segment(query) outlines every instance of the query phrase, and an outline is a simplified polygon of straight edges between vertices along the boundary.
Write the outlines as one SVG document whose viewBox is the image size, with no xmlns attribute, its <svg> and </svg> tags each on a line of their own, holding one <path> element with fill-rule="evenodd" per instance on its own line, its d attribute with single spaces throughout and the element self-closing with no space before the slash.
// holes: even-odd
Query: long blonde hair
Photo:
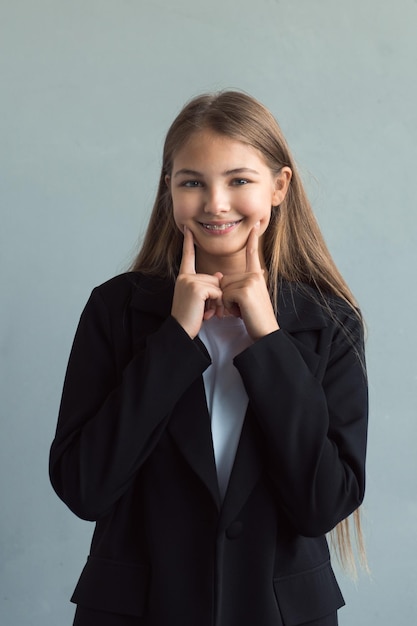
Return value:
<svg viewBox="0 0 417 626">
<path fill-rule="evenodd" d="M 179 267 L 183 237 L 174 222 L 171 195 L 165 181 L 166 175 L 171 175 L 175 154 L 196 131 L 207 129 L 256 148 L 262 155 L 273 173 L 278 173 L 284 165 L 292 169 L 292 177 L 286 197 L 279 207 L 273 207 L 269 225 L 263 237 L 264 256 L 268 274 L 269 289 L 272 302 L 276 307 L 279 279 L 314 286 L 320 295 L 325 306 L 325 294 L 333 294 L 345 301 L 362 322 L 355 298 L 338 270 L 328 250 L 306 194 L 298 171 L 280 127 L 270 111 L 259 102 L 245 93 L 233 91 L 225 91 L 213 94 L 203 94 L 190 101 L 181 111 L 169 129 L 165 140 L 161 173 L 156 198 L 142 247 L 130 270 L 176 279 Z M 333 534 L 341 562 L 355 574 L 356 570 L 351 539 L 349 519 L 345 519 L 336 526 Z M 353 515 L 359 558 L 366 568 L 366 558 L 359 509 Z"/>
</svg>

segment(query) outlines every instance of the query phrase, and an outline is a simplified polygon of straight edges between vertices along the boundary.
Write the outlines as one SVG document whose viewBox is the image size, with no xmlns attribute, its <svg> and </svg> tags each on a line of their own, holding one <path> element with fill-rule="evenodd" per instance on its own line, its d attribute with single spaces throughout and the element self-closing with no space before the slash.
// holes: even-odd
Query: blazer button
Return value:
<svg viewBox="0 0 417 626">
<path fill-rule="evenodd" d="M 243 530 L 243 526 L 242 522 L 238 521 L 234 521 L 226 530 L 226 537 L 229 539 L 235 539 L 239 537 Z"/>
</svg>

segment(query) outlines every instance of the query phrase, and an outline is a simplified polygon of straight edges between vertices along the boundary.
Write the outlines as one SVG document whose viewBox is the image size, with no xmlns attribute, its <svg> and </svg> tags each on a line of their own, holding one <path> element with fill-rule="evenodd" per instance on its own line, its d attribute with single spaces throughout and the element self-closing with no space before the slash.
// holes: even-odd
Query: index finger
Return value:
<svg viewBox="0 0 417 626">
<path fill-rule="evenodd" d="M 252 229 L 249 235 L 246 246 L 246 273 L 256 272 L 260 272 L 262 269 L 259 256 L 259 225 L 259 221 Z"/>
<path fill-rule="evenodd" d="M 196 274 L 195 265 L 195 254 L 193 234 L 188 228 L 184 227 L 184 236 L 181 262 L 179 270 L 179 274 Z"/>
</svg>

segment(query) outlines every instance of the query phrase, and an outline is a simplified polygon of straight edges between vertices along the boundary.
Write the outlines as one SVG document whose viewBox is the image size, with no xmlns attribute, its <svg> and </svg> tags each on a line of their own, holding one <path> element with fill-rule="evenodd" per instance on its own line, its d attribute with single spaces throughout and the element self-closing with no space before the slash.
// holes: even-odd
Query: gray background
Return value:
<svg viewBox="0 0 417 626">
<path fill-rule="evenodd" d="M 53 436 L 66 362 L 78 318 L 92 287 L 126 269 L 135 251 L 154 197 L 163 139 L 169 124 L 186 99 L 204 90 L 240 87 L 263 101 L 276 114 L 295 154 L 326 238 L 338 264 L 359 300 L 369 325 L 368 354 L 371 400 L 371 417 L 365 526 L 372 576 L 361 575 L 356 585 L 339 571 L 338 575 L 348 606 L 340 613 L 341 626 L 388 626 L 416 623 L 417 459 L 414 446 L 416 401 L 416 224 L 415 201 L 417 126 L 417 4 L 415 0 L 295 0 L 291 2 L 268 0 L 175 0 L 0 0 L 0 277 L 1 389 L 0 620 L 6 626 L 69 626 L 74 608 L 67 602 L 86 556 L 93 525 L 76 519 L 53 494 L 47 475 L 48 449 Z"/>
</svg>

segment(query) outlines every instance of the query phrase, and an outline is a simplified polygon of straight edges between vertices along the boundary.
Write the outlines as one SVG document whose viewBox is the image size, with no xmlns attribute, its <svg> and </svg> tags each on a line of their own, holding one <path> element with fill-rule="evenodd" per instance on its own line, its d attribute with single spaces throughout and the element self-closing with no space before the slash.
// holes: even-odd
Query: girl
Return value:
<svg viewBox="0 0 417 626">
<path fill-rule="evenodd" d="M 69 361 L 55 440 L 51 448 L 50 473 L 55 491 L 78 517 L 96 522 L 90 555 L 71 600 L 77 604 L 75 626 L 334 626 L 343 600 L 330 565 L 326 533 L 337 526 L 340 551 L 345 560 L 351 556 L 347 518 L 354 510 L 360 537 L 357 510 L 363 499 L 367 417 L 367 391 L 363 354 L 363 323 L 351 293 L 336 268 L 323 241 L 284 138 L 273 116 L 258 102 L 243 93 L 227 92 L 197 97 L 182 110 L 167 133 L 158 192 L 144 243 L 131 271 L 95 288 L 82 314 Z"/>
</svg>

